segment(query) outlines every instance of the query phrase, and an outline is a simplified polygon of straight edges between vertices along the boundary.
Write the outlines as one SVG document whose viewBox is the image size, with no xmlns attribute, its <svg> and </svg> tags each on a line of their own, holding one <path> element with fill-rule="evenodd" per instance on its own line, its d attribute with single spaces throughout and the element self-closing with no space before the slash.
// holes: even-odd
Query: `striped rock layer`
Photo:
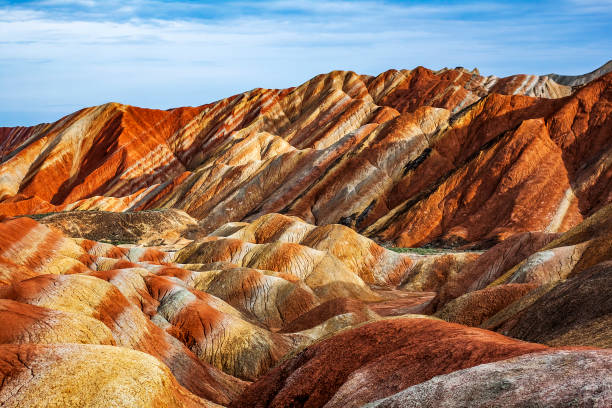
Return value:
<svg viewBox="0 0 612 408">
<path fill-rule="evenodd" d="M 120 387 L 127 391 L 147 382 L 128 383 L 138 374 L 127 370 L 125 379 L 117 377 L 118 384 L 98 390 L 114 395 L 113 406 L 132 406 L 134 397 L 144 406 L 198 406 L 227 405 L 237 398 L 247 384 L 244 380 L 256 380 L 293 352 L 341 329 L 381 318 L 359 299 L 370 301 L 380 299 L 359 276 L 360 269 L 349 269 L 351 262 L 336 257 L 334 248 L 322 246 L 318 249 L 283 241 L 259 244 L 215 236 L 198 240 L 176 252 L 174 246 L 150 247 L 126 244 L 120 246 L 80 237 L 103 231 L 83 228 L 92 220 L 83 216 L 83 226 L 74 218 L 68 219 L 52 220 L 46 225 L 27 217 L 0 219 L 0 345 L 6 345 L 6 358 L 12 361 L 11 352 L 22 356 L 21 346 L 38 370 L 32 379 L 25 379 L 20 367 L 5 370 L 0 395 L 10 407 L 38 400 L 37 393 L 53 388 L 58 394 L 40 404 L 59 404 L 62 398 L 67 398 L 66 406 L 99 405 L 102 397 L 92 387 L 70 399 L 85 378 L 56 376 L 49 369 L 77 352 L 86 356 L 98 350 L 74 345 L 105 346 L 105 358 L 116 359 L 118 366 L 100 367 L 101 360 L 92 361 L 91 367 L 75 362 L 87 372 L 100 377 L 92 384 L 99 384 L 111 370 L 121 370 L 122 359 L 153 361 L 165 371 L 139 374 L 156 382 L 158 389 L 145 399 L 139 390 L 121 400 Z M 346 227 L 336 226 L 351 237 L 354 252 L 378 255 L 370 261 L 385 266 L 389 256 L 392 275 L 403 256 L 383 249 Z M 232 255 L 234 249 L 217 245 L 226 242 L 259 247 L 256 254 Z M 132 224 L 124 223 L 122 233 L 151 232 L 137 221 Z M 104 227 L 118 215 L 89 213 Z M 314 318 L 307 313 L 330 303 L 340 305 Z M 319 228 L 295 219 L 288 219 L 315 232 Z M 203 248 L 203 244 L 217 244 L 216 250 Z M 78 237 L 68 238 L 60 229 Z M 13 394 L 16 389 L 24 390 L 17 397 Z M 61 387 L 53 381 L 67 381 Z M 318 232 L 319 242 L 327 242 Z M 245 255 L 252 261 L 242 262 Z"/>
<path fill-rule="evenodd" d="M 402 390 L 452 372 L 464 369 L 484 367 L 479 364 L 493 363 L 514 357 L 526 355 L 536 360 L 541 352 L 550 352 L 555 350 L 542 345 L 518 341 L 485 330 L 472 328 L 425 318 L 395 318 L 366 324 L 344 331 L 309 347 L 283 363 L 251 385 L 231 406 L 274 407 L 301 406 L 308 407 L 359 407 L 366 403 L 390 396 Z M 612 381 L 608 378 L 610 351 L 599 351 L 600 355 L 606 360 L 598 363 L 598 352 L 588 356 L 589 362 L 605 377 L 589 381 L 597 391 L 591 392 L 577 387 L 567 391 L 567 395 L 574 398 L 584 392 L 578 401 L 578 406 L 592 395 L 597 396 L 599 402 L 610 401 Z M 574 357 L 567 359 L 577 363 L 568 370 L 579 374 L 585 358 L 579 354 Z M 564 380 L 562 376 L 555 379 L 557 387 L 562 386 Z M 469 390 L 471 383 L 461 385 Z M 351 345 L 352 351 L 347 353 L 347 345 Z M 533 398 L 539 402 L 542 398 Z M 466 406 L 459 404 L 450 406 Z"/>
<path fill-rule="evenodd" d="M 18 345 L 0 345 L 0 375 L 2 379 L 2 388 L 0 394 L 0 403 L 4 407 L 65 407 L 69 408 L 92 407 L 152 407 L 211 408 L 220 406 L 189 393 L 186 389 L 179 385 L 166 366 L 148 354 L 119 347 L 85 344 L 36 344 L 31 343 Z"/>
<path fill-rule="evenodd" d="M 54 123 L 25 128 L 0 128 L 0 406 L 236 407 L 479 406 L 611 406 L 610 348 L 612 336 L 612 119 L 612 76 L 607 65 L 582 77 L 542 76 L 485 77 L 464 69 L 388 71 L 376 77 L 338 71 L 316 77 L 298 87 L 282 90 L 257 89 L 200 107 L 157 111 L 111 103 L 81 110 Z M 420 246 L 426 244 L 443 249 L 389 251 L 388 246 Z"/>
<path fill-rule="evenodd" d="M 444 320 L 493 330 L 520 339 L 559 346 L 585 346 L 612 347 L 612 304 L 610 296 L 612 285 L 612 204 L 608 204 L 577 226 L 562 234 L 528 233 L 516 235 L 490 249 L 448 281 L 428 306 L 428 310 Z"/>
<path fill-rule="evenodd" d="M 531 385 L 515 372 L 522 370 L 537 373 L 558 369 L 565 373 L 543 381 L 546 390 L 563 389 L 563 393 L 534 392 L 530 403 L 562 406 L 568 401 L 605 407 L 612 393 L 606 372 L 607 351 L 551 348 L 573 346 L 610 347 L 611 205 L 606 206 L 565 234 L 518 234 L 484 252 L 438 252 L 428 255 L 391 252 L 343 225 L 314 226 L 294 217 L 271 213 L 249 223 L 227 223 L 206 237 L 198 227 L 188 233 L 195 239 L 154 247 L 129 244 L 115 245 L 80 237 L 78 220 L 71 215 L 73 239 L 53 227 L 25 217 L 0 220 L 0 373 L 3 377 L 0 398 L 8 406 L 38 405 L 102 406 L 106 394 L 114 406 L 360 406 L 364 404 L 401 404 L 423 394 L 430 405 L 437 407 L 439 395 L 428 389 L 462 384 L 461 395 L 473 395 L 479 384 L 500 390 L 479 395 L 483 406 L 523 400 Z M 120 231 L 151 231 L 136 224 Z M 55 368 L 61 365 L 73 371 L 59 375 Z M 436 317 L 409 314 L 436 311 Z M 103 226 L 105 213 L 94 213 Z M 81 385 L 91 375 L 96 377 L 86 386 Z M 587 369 L 599 378 L 581 374 Z M 108 220 L 119 214 L 106 213 Z M 522 355 L 524 360 L 507 360 Z"/>
<path fill-rule="evenodd" d="M 421 67 L 411 70 L 390 70 L 375 77 L 340 71 L 318 76 L 297 87 L 280 90 L 257 89 L 202 106 L 158 111 L 111 103 L 78 111 L 56 122 L 27 128 L 0 128 L 0 213 L 10 215 L 77 210 L 124 211 L 176 207 L 196 219 L 206 234 L 229 222 L 252 221 L 268 213 L 293 214 L 316 226 L 339 222 L 382 242 L 394 242 L 401 247 L 434 243 L 453 246 L 470 242 L 486 247 L 517 232 L 538 230 L 556 233 L 571 228 L 611 200 L 610 168 L 610 107 L 612 75 L 603 69 L 588 77 L 593 80 L 580 88 L 558 84 L 548 77 L 520 75 L 505 78 L 487 77 L 462 69 L 447 69 L 436 72 Z"/>
</svg>

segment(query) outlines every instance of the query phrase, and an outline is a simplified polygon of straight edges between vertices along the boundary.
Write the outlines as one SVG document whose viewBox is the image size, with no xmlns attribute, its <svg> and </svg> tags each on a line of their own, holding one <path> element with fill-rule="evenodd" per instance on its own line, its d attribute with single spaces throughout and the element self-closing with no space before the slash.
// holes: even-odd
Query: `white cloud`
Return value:
<svg viewBox="0 0 612 408">
<path fill-rule="evenodd" d="M 93 0 L 43 0 L 38 2 L 37 1 L 37 5 L 42 6 L 80 6 L 93 7 L 101 3 Z"/>
<path fill-rule="evenodd" d="M 612 7 L 612 0 L 570 0 L 570 4 L 574 6 L 576 11 L 580 13 L 589 13 L 602 12 L 610 14 Z"/>
<path fill-rule="evenodd" d="M 605 62 L 601 55 L 612 51 L 605 39 L 583 43 L 575 40 L 583 26 L 572 21 L 574 16 L 562 10 L 543 10 L 536 14 L 522 13 L 510 18 L 511 8 L 496 3 L 464 4 L 443 7 L 386 5 L 373 1 L 308 2 L 275 0 L 258 3 L 261 13 L 237 12 L 246 4 L 235 2 L 223 6 L 234 10 L 216 18 L 207 18 L 212 6 L 191 3 L 169 4 L 150 0 L 104 2 L 109 13 L 100 13 L 96 1 L 84 1 L 93 10 L 66 15 L 41 7 L 31 8 L 7 7 L 0 10 L 0 88 L 0 125 L 11 120 L 10 112 L 36 110 L 44 121 L 79 108 L 112 100 L 142 106 L 164 108 L 185 105 L 197 105 L 255 87 L 283 87 L 295 85 L 319 73 L 337 69 L 351 69 L 361 73 L 375 74 L 390 68 L 411 68 L 419 64 L 436 69 L 446 66 L 480 67 L 481 72 L 501 75 L 521 72 L 546 73 L 553 71 L 570 74 L 595 68 L 593 61 Z M 457 17 L 475 10 L 494 15 L 488 19 Z M 149 17 L 141 10 L 152 8 L 161 12 Z M 71 3 L 67 1 L 47 0 L 57 5 Z M 582 57 L 568 68 L 567 61 L 575 61 L 576 54 Z M 287 8 L 299 13 L 286 13 Z"/>
</svg>

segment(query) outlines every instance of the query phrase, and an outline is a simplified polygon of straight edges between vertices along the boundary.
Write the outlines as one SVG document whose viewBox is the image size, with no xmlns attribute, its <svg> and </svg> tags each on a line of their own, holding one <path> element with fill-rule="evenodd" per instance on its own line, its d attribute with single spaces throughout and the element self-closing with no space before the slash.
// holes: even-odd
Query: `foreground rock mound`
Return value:
<svg viewBox="0 0 612 408">
<path fill-rule="evenodd" d="M 251 385 L 231 406 L 276 407 L 297 406 L 320 407 L 355 407 L 393 394 L 407 387 L 453 371 L 489 362 L 501 360 L 524 354 L 547 350 L 546 346 L 514 340 L 491 332 L 424 318 L 395 318 L 371 323 L 341 332 L 330 338 L 313 345 L 283 363 Z M 349 352 L 346 345 L 351 345 Z"/>
<path fill-rule="evenodd" d="M 400 408 L 415 407 L 440 408 L 465 406 L 474 407 L 496 407 L 531 406 L 560 407 L 583 406 L 603 408 L 612 405 L 612 351 L 606 350 L 597 351 L 558 351 L 530 354 L 502 361 L 485 364 L 447 374 L 408 388 L 394 395 L 367 405 L 368 408 Z"/>
<path fill-rule="evenodd" d="M 87 316 L 103 323 L 111 331 L 115 345 L 145 352 L 155 357 L 168 366 L 178 381 L 195 394 L 217 401 L 228 401 L 227 395 L 232 395 L 240 388 L 240 384 L 230 377 L 225 376 L 200 361 L 179 341 L 155 325 L 135 306 L 131 304 L 115 286 L 93 276 L 77 275 L 42 275 L 7 287 L 0 288 L 0 297 L 22 303 Z M 1 326 L 10 327 L 10 321 L 4 321 Z M 47 332 L 47 328 L 43 326 L 37 330 Z M 99 340 L 95 339 L 94 344 L 100 344 Z M 28 329 L 35 331 L 35 326 Z M 68 329 L 68 324 L 62 328 Z"/>
<path fill-rule="evenodd" d="M 78 408 L 83 407 L 182 407 L 189 408 L 218 406 L 195 396 L 179 385 L 165 365 L 147 354 L 123 348 L 104 346 L 70 344 L 50 345 L 23 344 L 18 346 L 12 345 L 0 345 L 0 375 L 2 379 L 2 386 L 0 390 L 0 404 L 4 407 L 20 407 L 57 406 Z"/>
</svg>

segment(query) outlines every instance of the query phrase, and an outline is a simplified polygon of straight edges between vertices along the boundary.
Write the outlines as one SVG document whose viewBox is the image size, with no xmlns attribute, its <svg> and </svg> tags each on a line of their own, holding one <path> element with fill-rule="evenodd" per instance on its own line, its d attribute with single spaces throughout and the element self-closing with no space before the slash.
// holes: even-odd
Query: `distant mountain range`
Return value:
<svg viewBox="0 0 612 408">
<path fill-rule="evenodd" d="M 411 70 L 391 70 L 374 77 L 341 71 L 320 75 L 297 87 L 279 90 L 257 89 L 202 106 L 159 111 L 112 103 L 80 110 L 55 122 L 31 127 L 0 128 L 0 213 L 11 215 L 69 210 L 100 210 L 123 211 L 162 208 L 183 209 L 210 232 L 227 221 L 252 220 L 272 211 L 297 216 L 313 224 L 342 223 L 380 242 L 406 246 L 430 244 L 438 246 L 489 246 L 516 232 L 535 230 L 566 231 L 612 199 L 610 176 L 610 87 L 612 62 L 580 77 L 515 75 L 507 78 L 487 77 L 461 68 L 432 71 L 421 67 Z"/>
</svg>

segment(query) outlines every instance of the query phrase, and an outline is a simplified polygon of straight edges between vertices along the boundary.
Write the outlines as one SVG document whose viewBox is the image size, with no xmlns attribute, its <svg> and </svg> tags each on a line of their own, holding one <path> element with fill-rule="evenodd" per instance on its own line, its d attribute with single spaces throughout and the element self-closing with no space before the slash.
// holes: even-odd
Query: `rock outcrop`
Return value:
<svg viewBox="0 0 612 408">
<path fill-rule="evenodd" d="M 441 407 L 457 407 L 461 406 L 482 407 L 536 406 L 557 407 L 583 406 L 598 407 L 606 407 L 612 403 L 612 391 L 611 374 L 612 352 L 608 350 L 599 351 L 558 351 L 529 354 L 498 362 L 484 364 L 447 374 L 408 388 L 394 395 L 367 405 L 368 408 Z M 568 383 L 567 378 L 573 378 Z"/>
<path fill-rule="evenodd" d="M 56 406 L 77 408 L 84 407 L 156 407 L 207 408 L 220 407 L 190 393 L 178 384 L 166 366 L 151 356 L 140 352 L 118 347 L 83 344 L 59 344 L 51 345 L 24 344 L 20 345 L 0 345 L 0 375 L 2 379 L 2 386 L 0 390 L 0 404 L 5 407 L 15 407 Z"/>
<path fill-rule="evenodd" d="M 567 75 L 551 74 L 546 75 L 551 79 L 558 84 L 563 85 L 574 87 L 581 86 L 590 82 L 595 79 L 612 71 L 612 59 L 600 67 L 586 74 L 574 76 Z"/>
<path fill-rule="evenodd" d="M 340 332 L 334 336 L 310 346 L 291 359 L 286 361 L 251 385 L 231 406 L 275 407 L 298 406 L 357 407 L 369 402 L 391 395 L 411 385 L 419 384 L 436 376 L 485 363 L 506 359 L 524 354 L 548 350 L 545 346 L 517 341 L 491 332 L 425 318 L 394 318 L 370 323 Z M 352 350 L 347 353 L 348 344 Z"/>
<path fill-rule="evenodd" d="M 576 91 L 547 77 L 521 75 L 505 78 L 487 77 L 459 68 L 435 72 L 419 67 L 412 70 L 392 70 L 373 77 L 340 71 L 318 76 L 297 87 L 281 90 L 257 89 L 207 105 L 163 111 L 137 108 L 114 103 L 83 109 L 52 124 L 0 130 L 0 213 L 11 215 L 85 210 L 130 211 L 164 208 L 178 208 L 198 220 L 205 235 L 229 222 L 252 221 L 272 212 L 295 215 L 314 225 L 344 224 L 382 242 L 393 242 L 401 247 L 433 243 L 452 247 L 470 242 L 486 247 L 519 232 L 532 231 L 562 232 L 574 226 L 610 200 L 609 92 L 612 76 L 600 70 L 587 77 L 593 80 Z M 70 231 L 70 218 L 54 216 L 52 220 Z M 533 203 L 538 203 L 537 211 L 525 211 Z"/>
<path fill-rule="evenodd" d="M 432 406 L 610 406 L 612 402 L 611 364 L 612 312 L 612 75 L 609 64 L 581 77 L 541 76 L 485 77 L 462 68 L 391 70 L 374 77 L 339 70 L 318 76 L 297 87 L 281 90 L 257 89 L 202 106 L 159 111 L 111 103 L 78 111 L 56 122 L 25 128 L 0 128 L 0 406 L 285 407 Z"/>
<path fill-rule="evenodd" d="M 106 241 L 118 244 L 132 244 L 159 245 L 163 243 L 172 243 L 189 236 L 192 231 L 197 230 L 197 221 L 182 211 L 169 209 L 165 210 L 130 212 L 68 211 L 50 214 L 44 214 L 35 218 L 42 224 L 54 227 L 70 237 L 77 238 L 83 238 L 95 241 Z"/>
<path fill-rule="evenodd" d="M 531 305 L 523 310 L 516 322 L 510 327 L 504 327 L 503 332 L 510 336 L 526 340 L 553 345 L 580 345 L 612 348 L 612 299 L 609 292 L 612 287 L 612 261 L 607 261 L 599 264 L 557 285 L 545 293 Z"/>
<path fill-rule="evenodd" d="M 231 262 L 244 267 L 282 272 L 301 280 L 319 297 L 326 300 L 339 297 L 354 297 L 359 299 L 372 301 L 379 299 L 358 275 L 349 269 L 337 258 L 328 252 L 316 250 L 299 244 L 279 242 L 264 244 L 253 244 L 233 238 L 224 238 L 219 239 L 196 241 L 178 252 L 175 259 L 179 263 L 208 263 L 222 261 Z"/>
</svg>

